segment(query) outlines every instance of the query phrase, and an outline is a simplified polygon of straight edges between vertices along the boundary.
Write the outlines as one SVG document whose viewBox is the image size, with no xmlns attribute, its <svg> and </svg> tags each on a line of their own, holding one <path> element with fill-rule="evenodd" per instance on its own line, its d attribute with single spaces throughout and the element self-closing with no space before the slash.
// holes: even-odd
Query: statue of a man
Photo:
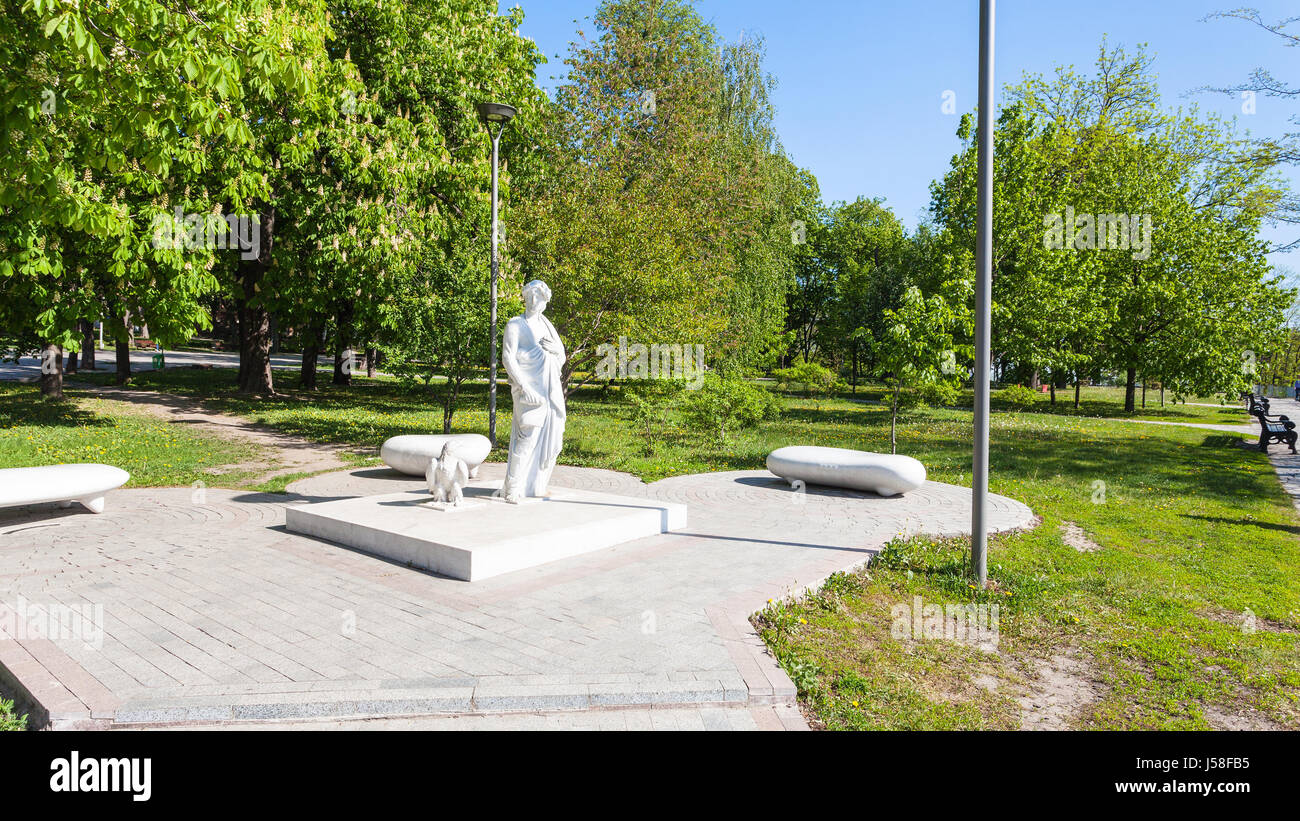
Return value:
<svg viewBox="0 0 1300 821">
<path fill-rule="evenodd" d="M 561 375 L 561 368 L 566 358 L 564 347 L 554 326 L 542 313 L 553 295 L 548 286 L 540 280 L 532 280 L 525 285 L 522 292 L 526 313 L 510 320 L 506 325 L 502 349 L 502 359 L 511 385 L 513 413 L 506 478 L 502 490 L 503 498 L 517 504 L 523 496 L 544 496 L 557 458 L 562 448 L 566 411 Z"/>
</svg>

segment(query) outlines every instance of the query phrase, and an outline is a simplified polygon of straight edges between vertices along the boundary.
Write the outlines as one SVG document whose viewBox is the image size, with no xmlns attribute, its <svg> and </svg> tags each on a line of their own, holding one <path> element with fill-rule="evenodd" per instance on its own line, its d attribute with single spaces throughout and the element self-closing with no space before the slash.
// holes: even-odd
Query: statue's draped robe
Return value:
<svg viewBox="0 0 1300 821">
<path fill-rule="evenodd" d="M 561 371 L 565 356 L 561 340 L 550 320 L 540 313 L 531 323 L 523 316 L 513 318 L 506 325 L 502 350 L 502 360 L 510 380 L 514 407 L 505 488 L 505 494 L 517 493 L 522 496 L 544 496 L 557 458 L 562 447 L 566 413 Z M 546 354 L 538 341 L 541 336 L 549 337 L 561 351 L 559 355 Z M 524 386 L 541 398 L 541 404 L 529 404 L 524 397 Z"/>
</svg>

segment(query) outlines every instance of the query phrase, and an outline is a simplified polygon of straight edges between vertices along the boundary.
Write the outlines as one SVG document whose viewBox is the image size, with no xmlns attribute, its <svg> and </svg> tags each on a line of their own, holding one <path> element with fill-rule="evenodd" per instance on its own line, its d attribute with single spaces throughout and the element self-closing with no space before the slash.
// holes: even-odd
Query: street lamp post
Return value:
<svg viewBox="0 0 1300 821">
<path fill-rule="evenodd" d="M 488 437 L 492 447 L 496 447 L 496 417 L 498 364 L 497 309 L 499 266 L 498 185 L 499 141 L 506 125 L 516 115 L 516 109 L 507 105 L 496 103 L 479 103 L 477 109 L 487 126 L 492 142 L 491 213 L 490 333 L 489 427 Z M 491 131 L 494 123 L 498 126 L 496 132 Z"/>
<path fill-rule="evenodd" d="M 994 45 L 994 0 L 980 0 L 980 24 L 977 151 L 977 263 L 975 297 L 974 435 L 972 485 L 972 531 L 971 558 L 972 570 L 982 590 L 987 581 L 987 505 L 989 450 L 990 348 L 993 207 Z"/>
</svg>

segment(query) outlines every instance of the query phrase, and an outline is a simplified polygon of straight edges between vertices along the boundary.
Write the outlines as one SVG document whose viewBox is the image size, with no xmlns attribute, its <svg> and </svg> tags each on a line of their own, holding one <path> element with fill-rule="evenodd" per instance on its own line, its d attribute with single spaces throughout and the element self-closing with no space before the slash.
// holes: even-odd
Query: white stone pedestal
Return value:
<svg viewBox="0 0 1300 821">
<path fill-rule="evenodd" d="M 500 481 L 466 486 L 464 504 L 460 509 L 437 509 L 425 489 L 288 507 L 285 519 L 289 530 L 334 542 L 410 566 L 470 582 L 610 547 L 628 541 L 683 528 L 687 520 L 687 508 L 683 504 L 557 487 L 544 499 L 529 498 L 516 506 L 492 495 Z"/>
</svg>

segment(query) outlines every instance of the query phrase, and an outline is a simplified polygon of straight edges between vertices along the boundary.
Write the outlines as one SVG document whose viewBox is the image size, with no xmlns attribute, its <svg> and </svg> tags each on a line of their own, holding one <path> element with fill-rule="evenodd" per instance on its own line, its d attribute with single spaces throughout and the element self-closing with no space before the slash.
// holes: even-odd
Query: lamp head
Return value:
<svg viewBox="0 0 1300 821">
<path fill-rule="evenodd" d="M 477 104 L 477 109 L 480 116 L 485 122 L 505 125 L 516 115 L 517 111 L 514 107 L 505 104 L 485 102 Z"/>
</svg>

